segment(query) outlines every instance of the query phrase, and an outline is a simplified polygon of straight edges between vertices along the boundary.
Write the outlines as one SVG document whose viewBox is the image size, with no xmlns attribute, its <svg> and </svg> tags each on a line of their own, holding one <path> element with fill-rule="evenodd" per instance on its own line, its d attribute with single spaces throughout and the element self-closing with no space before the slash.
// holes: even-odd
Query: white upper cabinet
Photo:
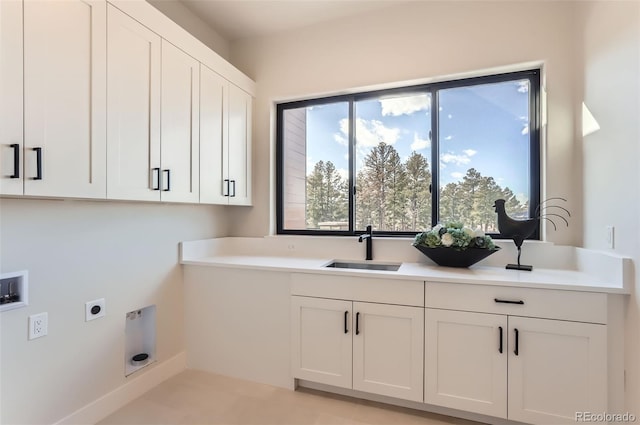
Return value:
<svg viewBox="0 0 640 425">
<path fill-rule="evenodd" d="M 90 198 L 106 198 L 106 2 L 98 0 L 39 1 L 25 0 L 24 7 L 24 195 Z"/>
<path fill-rule="evenodd" d="M 107 77 L 108 81 L 107 106 L 107 160 L 108 168 L 107 197 L 112 199 L 160 201 L 160 103 L 161 81 L 161 37 L 109 4 L 108 9 Z"/>
<path fill-rule="evenodd" d="M 11 195 L 23 195 L 23 190 L 23 111 L 23 79 L 22 4 L 21 0 L 1 0 L 0 5 L 0 194 Z"/>
<path fill-rule="evenodd" d="M 233 84 L 229 84 L 228 142 L 228 177 L 230 181 L 229 204 L 238 205 L 251 205 L 251 152 L 252 100 L 251 96 Z"/>
<path fill-rule="evenodd" d="M 226 158 L 228 150 L 228 130 L 227 119 L 229 83 L 219 75 L 205 66 L 201 64 L 200 79 L 200 202 L 210 204 L 228 204 L 229 200 L 227 191 L 228 173 L 228 162 Z"/>
<path fill-rule="evenodd" d="M 201 194 L 200 203 L 240 205 L 251 205 L 250 167 L 252 99 L 250 95 L 218 75 L 202 64 L 201 69 L 201 131 L 200 135 L 201 151 Z"/>
<path fill-rule="evenodd" d="M 161 197 L 162 201 L 199 203 L 199 123 L 200 67 L 199 62 L 165 40 L 162 40 L 162 79 L 161 102 Z"/>
<path fill-rule="evenodd" d="M 83 198 L 247 205 L 251 204 L 250 161 L 252 93 L 255 83 L 148 3 L 143 1 L 115 0 L 0 0 L 0 195 L 44 197 Z"/>
</svg>

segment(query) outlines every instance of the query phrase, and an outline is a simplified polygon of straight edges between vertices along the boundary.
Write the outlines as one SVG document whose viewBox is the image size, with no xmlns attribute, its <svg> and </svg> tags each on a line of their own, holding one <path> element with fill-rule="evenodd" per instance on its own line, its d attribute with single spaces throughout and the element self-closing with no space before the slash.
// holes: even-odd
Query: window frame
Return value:
<svg viewBox="0 0 640 425">
<path fill-rule="evenodd" d="M 486 84 L 491 84 L 526 79 L 530 81 L 529 102 L 529 131 L 530 139 L 529 158 L 530 180 L 529 217 L 535 216 L 535 211 L 540 202 L 541 184 L 541 142 L 540 138 L 541 106 L 540 87 L 541 69 L 535 68 L 526 70 L 445 81 L 387 89 L 277 103 L 276 108 L 276 233 L 284 235 L 351 236 L 356 236 L 364 233 L 364 229 L 355 229 L 355 199 L 357 195 L 355 189 L 355 103 L 359 101 L 373 99 L 391 95 L 430 94 L 431 98 L 431 188 L 432 212 L 431 216 L 432 226 L 436 225 L 439 220 L 439 141 L 439 90 Z M 284 220 L 284 116 L 285 110 L 347 101 L 349 125 L 348 143 L 349 161 L 348 194 L 349 230 L 284 229 Z M 375 231 L 376 236 L 413 237 L 419 230 L 414 231 Z M 540 224 L 528 239 L 540 240 Z M 488 233 L 493 239 L 505 239 L 497 233 Z"/>
</svg>

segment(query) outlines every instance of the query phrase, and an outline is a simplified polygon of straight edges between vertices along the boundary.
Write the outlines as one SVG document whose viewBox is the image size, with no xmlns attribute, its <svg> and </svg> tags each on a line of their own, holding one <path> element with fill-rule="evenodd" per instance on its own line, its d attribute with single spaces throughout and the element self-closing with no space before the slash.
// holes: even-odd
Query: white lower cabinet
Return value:
<svg viewBox="0 0 640 425">
<path fill-rule="evenodd" d="M 353 302 L 353 311 L 354 329 L 353 335 L 353 389 L 408 400 L 423 401 L 423 382 L 424 308 L 415 307 L 357 302 Z"/>
<path fill-rule="evenodd" d="M 425 348 L 425 403 L 443 406 L 503 418 L 507 418 L 507 317 L 499 315 L 434 309 L 426 309 L 425 316 L 426 343 Z"/>
<path fill-rule="evenodd" d="M 294 378 L 344 388 L 530 424 L 563 424 L 575 423 L 578 412 L 602 412 L 617 408 L 615 399 L 622 393 L 621 372 L 607 363 L 613 347 L 620 347 L 618 334 L 608 334 L 609 320 L 617 321 L 607 312 L 612 300 L 604 293 L 477 285 L 378 279 L 300 273 L 291 275 L 292 373 Z"/>
<path fill-rule="evenodd" d="M 423 401 L 423 351 L 424 333 L 423 322 L 424 308 L 306 297 L 292 296 L 292 342 L 293 376 L 300 379 L 414 401 Z"/>
<path fill-rule="evenodd" d="M 607 412 L 607 344 L 606 325 L 516 317 L 509 317 L 509 335 L 511 348 L 509 352 L 508 367 L 509 380 L 508 385 L 508 415 L 509 419 L 528 423 L 576 423 L 576 412 Z"/>
<path fill-rule="evenodd" d="M 294 377 L 320 383 L 346 388 L 352 388 L 352 327 L 351 323 L 352 307 L 352 301 L 337 300 L 295 296 L 291 298 L 292 320 L 292 349 L 293 372 Z"/>
<path fill-rule="evenodd" d="M 427 307 L 425 315 L 425 403 L 533 424 L 552 424 L 575 423 L 576 412 L 605 412 L 607 408 L 607 324 L 555 319 L 578 317 L 598 322 L 602 310 L 606 311 L 606 298 L 605 294 L 571 293 L 564 291 L 547 291 L 547 301 L 542 297 L 544 290 L 515 290 L 511 288 L 464 288 L 470 285 L 427 285 L 426 300 Z M 574 295 L 576 302 L 569 307 L 554 304 L 548 300 Z M 484 305 L 488 312 L 450 310 L 451 304 L 456 298 L 460 309 L 474 309 Z M 523 317 L 542 313 L 554 319 Z M 582 311 L 581 303 L 594 309 L 587 312 Z M 461 297 L 461 293 L 467 293 L 469 297 Z"/>
</svg>

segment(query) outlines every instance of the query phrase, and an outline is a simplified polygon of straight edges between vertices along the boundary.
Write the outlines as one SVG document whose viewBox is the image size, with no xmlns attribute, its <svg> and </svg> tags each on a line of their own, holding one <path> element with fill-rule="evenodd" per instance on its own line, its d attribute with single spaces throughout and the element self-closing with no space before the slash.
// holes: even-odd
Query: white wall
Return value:
<svg viewBox="0 0 640 425">
<path fill-rule="evenodd" d="M 0 270 L 6 272 L 27 269 L 29 273 L 29 307 L 0 313 L 0 424 L 36 424 L 53 423 L 127 382 L 124 376 L 124 329 L 126 312 L 152 304 L 157 304 L 157 359 L 162 362 L 185 350 L 182 271 L 178 261 L 178 242 L 227 235 L 227 213 L 223 207 L 109 202 L 2 199 L 0 203 Z M 27 341 L 28 316 L 41 312 L 49 313 L 49 335 L 39 339 Z M 105 296 L 107 316 L 90 322 L 84 322 L 84 303 Z M 145 373 L 143 369 L 130 377 Z"/>
<path fill-rule="evenodd" d="M 199 17 L 190 10 L 179 1 L 173 0 L 146 0 L 152 5 L 198 39 L 225 59 L 229 60 L 229 42 L 220 35 Z"/>
<path fill-rule="evenodd" d="M 640 418 L 640 171 L 638 164 L 640 160 L 640 3 L 636 2 L 586 2 L 582 4 L 578 38 L 581 42 L 581 67 L 583 71 L 582 83 L 576 93 L 576 111 L 585 101 L 602 129 L 585 137 L 581 144 L 582 149 L 584 182 L 584 247 L 595 249 L 607 249 L 605 241 L 605 225 L 615 225 L 615 252 L 634 258 L 635 265 L 635 290 L 628 300 L 626 311 L 626 332 L 625 367 L 627 371 L 627 389 L 626 398 L 627 408 Z"/>
<path fill-rule="evenodd" d="M 581 242 L 581 200 L 579 164 L 573 154 L 575 149 L 573 133 L 574 23 L 574 2 L 407 2 L 391 8 L 266 38 L 242 40 L 231 44 L 231 62 L 257 81 L 254 122 L 254 209 L 237 209 L 232 234 L 254 236 L 269 234 L 273 221 L 273 193 L 271 189 L 274 173 L 273 150 L 275 101 L 341 92 L 358 87 L 449 75 L 534 61 L 544 61 L 549 103 L 546 185 L 545 197 L 558 196 L 569 198 L 568 207 L 574 215 L 570 228 L 549 234 L 548 240 L 575 245 Z"/>
</svg>

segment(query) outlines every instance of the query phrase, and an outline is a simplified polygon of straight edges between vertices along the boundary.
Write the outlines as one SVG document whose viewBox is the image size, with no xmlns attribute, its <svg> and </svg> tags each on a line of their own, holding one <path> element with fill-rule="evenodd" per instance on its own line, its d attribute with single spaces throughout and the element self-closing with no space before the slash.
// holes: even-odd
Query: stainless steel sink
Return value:
<svg viewBox="0 0 640 425">
<path fill-rule="evenodd" d="M 401 264 L 395 263 L 387 263 L 389 264 L 381 263 L 359 262 L 339 261 L 333 261 L 324 267 L 330 268 L 353 269 L 367 270 L 388 271 L 396 271 L 400 268 Z"/>
</svg>

